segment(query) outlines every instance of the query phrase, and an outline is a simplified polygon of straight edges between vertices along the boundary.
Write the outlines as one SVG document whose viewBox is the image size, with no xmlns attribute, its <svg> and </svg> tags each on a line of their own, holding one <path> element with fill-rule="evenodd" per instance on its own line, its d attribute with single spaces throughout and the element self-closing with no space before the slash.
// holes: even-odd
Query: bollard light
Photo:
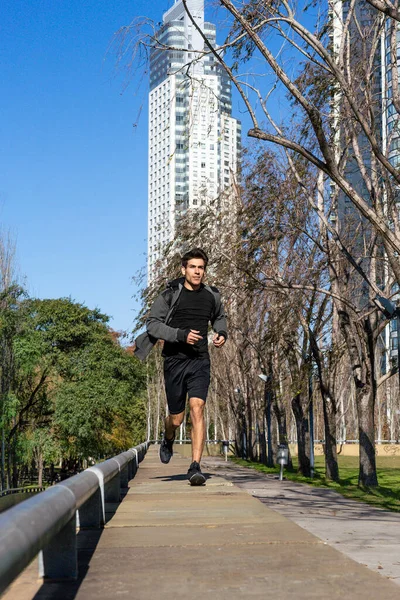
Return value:
<svg viewBox="0 0 400 600">
<path fill-rule="evenodd" d="M 288 446 L 281 444 L 278 448 L 277 457 L 277 461 L 280 466 L 280 471 L 279 480 L 282 481 L 283 479 L 283 472 L 284 468 L 288 463 L 289 453 Z"/>
</svg>

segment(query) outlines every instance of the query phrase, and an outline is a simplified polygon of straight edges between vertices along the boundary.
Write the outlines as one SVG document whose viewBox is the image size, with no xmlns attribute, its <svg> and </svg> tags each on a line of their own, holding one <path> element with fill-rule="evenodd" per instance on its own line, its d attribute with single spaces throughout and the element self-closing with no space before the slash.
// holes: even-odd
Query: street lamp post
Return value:
<svg viewBox="0 0 400 600">
<path fill-rule="evenodd" d="M 395 305 L 392 301 L 382 296 L 376 296 L 373 301 L 377 307 L 383 314 L 387 320 L 392 320 L 390 319 L 396 318 L 397 333 L 397 365 L 399 385 L 399 394 L 400 392 L 400 343 L 399 345 L 400 337 L 400 307 Z"/>
</svg>

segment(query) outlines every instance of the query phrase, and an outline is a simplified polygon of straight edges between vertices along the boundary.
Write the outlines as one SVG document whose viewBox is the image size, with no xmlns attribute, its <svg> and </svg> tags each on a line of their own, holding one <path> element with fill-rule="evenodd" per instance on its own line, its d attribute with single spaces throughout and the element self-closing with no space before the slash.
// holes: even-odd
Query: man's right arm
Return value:
<svg viewBox="0 0 400 600">
<path fill-rule="evenodd" d="M 152 305 L 148 319 L 146 321 L 146 328 L 148 333 L 151 337 L 173 343 L 182 342 L 186 342 L 189 331 L 171 327 L 165 323 L 170 307 L 165 298 L 165 292 L 164 292 L 158 296 Z"/>
</svg>

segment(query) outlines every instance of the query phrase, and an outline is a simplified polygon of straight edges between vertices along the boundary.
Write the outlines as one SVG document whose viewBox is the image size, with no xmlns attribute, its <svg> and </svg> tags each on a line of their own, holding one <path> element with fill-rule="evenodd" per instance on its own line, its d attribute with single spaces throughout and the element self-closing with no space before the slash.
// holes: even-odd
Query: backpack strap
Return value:
<svg viewBox="0 0 400 600">
<path fill-rule="evenodd" d="M 172 299 L 174 295 L 174 291 L 171 287 L 167 287 L 162 294 L 168 306 L 171 307 Z"/>
</svg>

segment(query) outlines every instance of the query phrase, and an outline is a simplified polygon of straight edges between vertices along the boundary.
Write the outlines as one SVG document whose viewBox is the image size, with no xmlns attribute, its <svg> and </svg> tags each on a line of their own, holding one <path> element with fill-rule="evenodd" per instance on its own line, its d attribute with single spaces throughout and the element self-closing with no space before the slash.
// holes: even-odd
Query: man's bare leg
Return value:
<svg viewBox="0 0 400 600">
<path fill-rule="evenodd" d="M 205 476 L 201 473 L 200 463 L 204 447 L 205 439 L 205 431 L 204 412 L 205 402 L 199 398 L 190 398 L 189 402 L 192 427 L 192 431 L 191 435 L 192 439 L 192 463 L 189 468 L 188 473 L 188 479 L 191 485 L 197 486 L 204 485 L 206 481 Z"/>
<path fill-rule="evenodd" d="M 192 460 L 200 463 L 204 447 L 205 439 L 205 429 L 204 412 L 205 402 L 199 398 L 190 398 L 189 402 L 192 427 L 192 432 L 191 436 L 192 440 Z"/>
<path fill-rule="evenodd" d="M 171 415 L 170 413 L 165 419 L 165 430 L 164 435 L 167 440 L 172 440 L 175 435 L 175 430 L 182 424 L 184 417 L 184 410 L 180 413 Z"/>
<path fill-rule="evenodd" d="M 162 463 L 168 464 L 173 455 L 173 444 L 175 436 L 175 430 L 179 427 L 183 420 L 184 416 L 184 411 L 178 414 L 168 415 L 165 420 L 165 427 L 164 436 L 161 442 L 159 455 Z"/>
</svg>

